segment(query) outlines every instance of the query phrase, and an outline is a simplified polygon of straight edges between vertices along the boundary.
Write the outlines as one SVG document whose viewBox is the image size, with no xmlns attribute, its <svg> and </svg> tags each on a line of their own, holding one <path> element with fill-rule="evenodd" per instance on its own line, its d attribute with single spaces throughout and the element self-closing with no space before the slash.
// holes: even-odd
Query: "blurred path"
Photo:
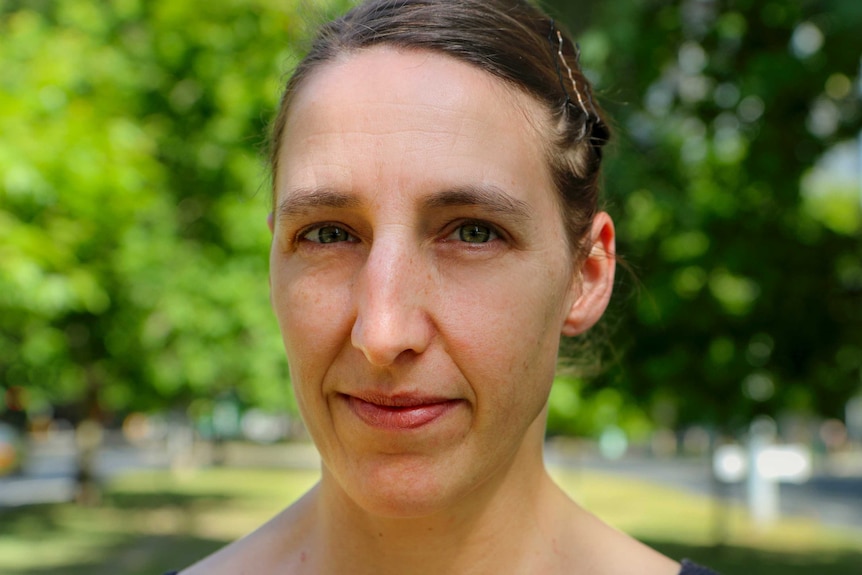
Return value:
<svg viewBox="0 0 862 575">
<path fill-rule="evenodd" d="M 47 440 L 30 441 L 23 473 L 14 476 L 0 477 L 0 509 L 31 504 L 64 502 L 74 500 L 76 466 L 74 441 L 71 434 L 57 433 Z M 319 456 L 311 443 L 284 443 L 269 445 L 246 443 L 226 443 L 220 451 L 226 465 L 238 467 L 319 469 Z M 100 480 L 106 481 L 119 474 L 142 469 L 168 469 L 172 463 L 171 455 L 164 445 L 156 443 L 148 447 L 134 446 L 125 441 L 120 433 L 107 431 L 98 456 L 96 471 Z M 185 453 L 182 465 L 207 465 L 214 457 L 214 449 L 210 443 L 200 442 L 193 446 L 193 453 Z"/>
<path fill-rule="evenodd" d="M 0 477 L 0 508 L 33 504 L 71 501 L 74 497 L 74 479 L 76 468 L 74 439 L 71 432 L 53 434 L 48 440 L 29 440 L 27 454 L 23 472 L 17 475 Z M 163 450 L 138 448 L 128 445 L 118 433 L 106 432 L 103 446 L 100 450 L 96 466 L 98 477 L 104 481 L 122 472 L 139 469 L 167 467 L 168 457 Z"/>
<path fill-rule="evenodd" d="M 831 465 L 819 471 L 804 485 L 781 484 L 781 514 L 810 517 L 829 525 L 846 526 L 862 529 L 862 461 L 855 460 L 841 466 Z M 705 459 L 684 459 L 680 458 L 660 459 L 634 455 L 630 455 L 618 460 L 608 460 L 592 454 L 566 452 L 549 445 L 545 454 L 548 464 L 570 469 L 587 469 L 622 475 L 709 496 L 713 495 L 710 462 Z M 745 484 L 725 485 L 721 489 L 722 496 L 745 505 Z"/>
</svg>

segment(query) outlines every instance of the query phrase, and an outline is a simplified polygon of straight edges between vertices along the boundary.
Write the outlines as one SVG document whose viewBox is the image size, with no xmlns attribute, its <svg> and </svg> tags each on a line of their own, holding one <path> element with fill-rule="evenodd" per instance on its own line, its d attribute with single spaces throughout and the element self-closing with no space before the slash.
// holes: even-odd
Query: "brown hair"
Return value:
<svg viewBox="0 0 862 575">
<path fill-rule="evenodd" d="M 590 85 L 578 66 L 578 49 L 567 35 L 543 12 L 525 0 L 368 0 L 320 29 L 307 56 L 300 62 L 285 88 L 271 134 L 270 159 L 274 186 L 280 144 L 293 97 L 307 76 L 321 65 L 347 53 L 378 45 L 389 45 L 397 48 L 429 50 L 450 56 L 478 67 L 514 86 L 541 102 L 549 113 L 553 130 L 547 142 L 550 169 L 558 192 L 569 242 L 573 246 L 580 246 L 597 211 L 598 183 L 603 146 L 611 136 L 598 106 L 594 102 Z"/>
</svg>

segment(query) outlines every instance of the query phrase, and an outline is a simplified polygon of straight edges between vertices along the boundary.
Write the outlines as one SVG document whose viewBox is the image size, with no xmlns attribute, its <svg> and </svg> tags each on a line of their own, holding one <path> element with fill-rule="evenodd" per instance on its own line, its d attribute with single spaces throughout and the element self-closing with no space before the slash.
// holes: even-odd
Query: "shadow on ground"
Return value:
<svg viewBox="0 0 862 575">
<path fill-rule="evenodd" d="M 114 508 L 125 511 L 149 510 L 163 508 L 171 508 L 189 510 L 208 507 L 213 508 L 224 502 L 232 500 L 232 496 L 225 494 L 210 494 L 204 495 L 174 492 L 170 491 L 163 491 L 152 493 L 130 493 L 122 492 L 109 494 L 106 498 L 105 503 Z"/>
<path fill-rule="evenodd" d="M 182 569 L 223 546 L 227 542 L 184 536 L 143 536 L 145 537 L 124 538 L 106 548 L 103 557 L 77 563 L 54 567 L 39 567 L 6 573 L 10 575 L 161 575 L 168 571 Z"/>
<path fill-rule="evenodd" d="M 71 504 L 56 504 L 51 503 L 30 505 L 0 510 L 0 537 L 7 535 L 38 534 L 43 538 L 49 538 L 54 534 L 68 530 L 68 518 L 70 514 L 83 514 L 89 512 L 87 507 L 77 507 Z M 230 495 L 210 494 L 203 496 L 165 491 L 145 494 L 131 493 L 114 493 L 106 496 L 103 505 L 88 509 L 92 512 L 111 510 L 126 512 L 132 512 L 144 510 L 170 509 L 182 512 L 192 513 L 197 509 L 216 507 L 220 504 L 231 499 Z"/>
<path fill-rule="evenodd" d="M 2 510 L 0 514 L 0 540 L 7 536 L 52 542 L 51 550 L 44 552 L 42 566 L 4 568 L 0 559 L 0 571 L 5 575 L 157 575 L 187 566 L 225 545 L 228 541 L 202 538 L 193 535 L 197 511 L 217 508 L 232 498 L 226 494 L 193 495 L 166 490 L 149 493 L 109 493 L 100 506 L 87 508 L 71 504 L 56 504 L 34 505 Z M 174 533 L 154 534 L 140 528 L 156 513 L 162 517 L 171 516 Z M 66 548 L 81 544 L 88 550 L 86 559 L 54 566 Z M 57 553 L 54 558 L 49 557 L 52 551 Z"/>
</svg>

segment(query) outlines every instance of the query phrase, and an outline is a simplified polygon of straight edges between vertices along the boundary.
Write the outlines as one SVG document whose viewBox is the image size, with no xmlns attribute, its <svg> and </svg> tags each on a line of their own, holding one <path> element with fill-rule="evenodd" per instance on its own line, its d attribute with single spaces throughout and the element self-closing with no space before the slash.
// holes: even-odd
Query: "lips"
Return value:
<svg viewBox="0 0 862 575">
<path fill-rule="evenodd" d="M 347 402 L 350 409 L 358 418 L 371 427 L 390 430 L 406 430 L 419 428 L 430 424 L 442 418 L 459 404 L 461 400 L 455 400 L 436 397 L 426 397 L 413 395 L 391 396 L 360 396 L 346 395 Z"/>
</svg>

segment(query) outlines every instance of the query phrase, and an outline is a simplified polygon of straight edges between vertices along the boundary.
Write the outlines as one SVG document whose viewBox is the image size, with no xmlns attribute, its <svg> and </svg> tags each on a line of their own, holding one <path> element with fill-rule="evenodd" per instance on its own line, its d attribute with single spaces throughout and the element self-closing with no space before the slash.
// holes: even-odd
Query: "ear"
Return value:
<svg viewBox="0 0 862 575">
<path fill-rule="evenodd" d="M 601 212 L 595 216 L 589 235 L 589 251 L 579 268 L 575 269 L 573 281 L 573 301 L 563 324 L 562 333 L 566 336 L 574 336 L 584 333 L 596 324 L 608 306 L 613 288 L 615 269 L 615 231 L 613 222 L 607 213 Z"/>
</svg>

